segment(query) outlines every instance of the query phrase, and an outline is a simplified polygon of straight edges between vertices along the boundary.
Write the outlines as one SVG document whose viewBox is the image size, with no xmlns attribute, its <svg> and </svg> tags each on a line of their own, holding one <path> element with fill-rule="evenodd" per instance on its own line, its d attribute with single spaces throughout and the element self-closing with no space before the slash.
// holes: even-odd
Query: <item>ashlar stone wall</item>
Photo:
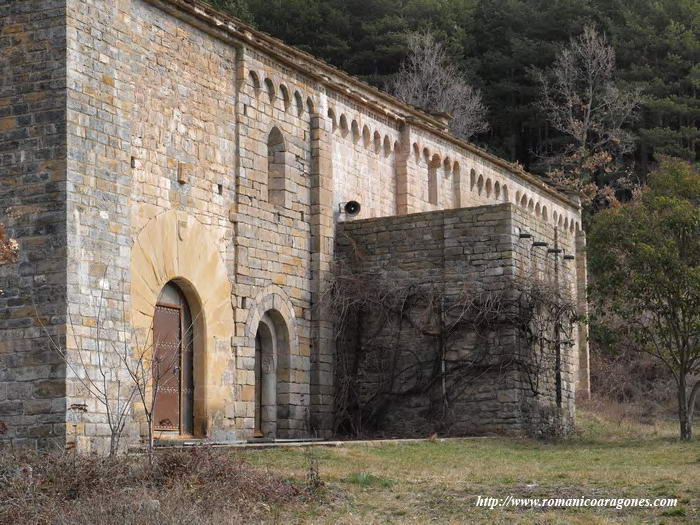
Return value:
<svg viewBox="0 0 700 525">
<path fill-rule="evenodd" d="M 554 226 L 574 232 L 581 228 L 577 207 L 554 193 L 539 181 L 529 177 L 518 177 L 512 170 L 498 164 L 480 152 L 461 147 L 415 125 L 412 121 L 398 122 L 361 107 L 341 94 L 330 92 L 327 98 L 327 116 L 332 146 L 334 195 L 333 210 L 338 220 L 346 220 L 341 205 L 351 200 L 359 201 L 363 208 L 356 219 L 511 202 L 533 212 L 535 216 Z"/>
<path fill-rule="evenodd" d="M 141 0 L 71 0 L 67 1 L 68 130 L 69 162 L 68 307 L 73 323 L 68 344 L 76 361 L 80 352 L 87 355 L 87 362 L 96 363 L 100 352 L 108 353 L 113 346 L 129 344 L 137 348 L 150 343 L 148 331 L 159 291 L 171 279 L 180 279 L 183 290 L 191 289 L 190 302 L 200 303 L 210 331 L 215 333 L 209 313 L 222 309 L 201 287 L 199 272 L 215 277 L 212 266 L 225 268 L 218 287 L 229 290 L 233 277 L 233 228 L 229 220 L 229 207 L 235 193 L 236 133 L 235 121 L 236 50 Z M 198 435 L 226 436 L 235 423 L 224 414 L 230 403 L 234 368 L 230 351 L 231 312 L 217 340 L 208 341 L 210 375 L 196 396 L 199 409 L 194 428 Z M 104 442 L 107 434 L 103 407 L 84 393 L 78 380 L 69 381 L 69 402 L 86 402 L 89 410 L 82 417 L 87 450 Z M 199 271 L 193 274 L 187 257 L 200 256 L 212 249 L 211 262 L 200 260 Z M 189 230 L 197 230 L 199 247 L 189 246 Z M 131 424 L 127 430 L 133 441 L 138 434 L 138 427 Z M 167 214 L 177 211 L 180 219 L 169 219 Z M 153 229 L 159 235 L 140 235 Z M 232 313 L 230 294 L 225 301 Z M 95 367 L 84 372 L 95 375 Z"/>
<path fill-rule="evenodd" d="M 525 226 L 567 239 L 583 254 L 579 205 L 520 169 L 450 135 L 437 118 L 409 106 L 312 57 L 219 12 L 199 0 L 18 0 L 0 4 L 0 219 L 20 243 L 21 261 L 0 268 L 0 405 L 0 419 L 10 428 L 0 439 L 39 445 L 73 443 L 84 451 L 104 451 L 109 433 L 104 406 L 87 393 L 80 379 L 97 374 L 102 358 L 114 358 L 114 348 L 138 349 L 151 335 L 155 304 L 164 285 L 172 280 L 185 295 L 198 325 L 194 340 L 194 435 L 185 437 L 225 441 L 250 438 L 255 432 L 255 345 L 262 324 L 280 337 L 267 367 L 275 371 L 275 407 L 266 406 L 270 437 L 328 436 L 333 426 L 334 342 L 332 319 L 322 301 L 334 258 L 336 227 L 344 222 L 487 205 L 511 206 Z M 143 411 L 133 406 L 123 443 L 135 443 L 145 434 Z M 575 290 L 581 309 L 585 309 L 585 265 L 577 254 Z M 356 218 L 346 217 L 340 206 L 350 200 L 360 201 L 363 210 Z M 112 368 L 110 389 L 127 380 L 123 367 Z M 52 348 L 52 343 L 68 350 L 67 368 Z M 588 362 L 584 331 L 580 335 L 581 363 Z M 69 406 L 86 404 L 87 412 L 74 413 Z"/>
<path fill-rule="evenodd" d="M 308 79 L 272 62 L 265 56 L 250 50 L 243 50 L 241 58 L 241 80 L 238 104 L 240 168 L 236 200 L 232 210 L 236 240 L 236 327 L 235 348 L 241 377 L 246 377 L 238 412 L 244 412 L 243 428 L 251 428 L 254 414 L 253 394 L 255 337 L 260 318 L 270 310 L 283 315 L 291 344 L 278 353 L 276 364 L 278 376 L 277 393 L 279 400 L 277 418 L 277 436 L 291 438 L 309 435 L 311 425 L 310 400 L 311 248 L 312 123 L 319 99 Z M 276 183 L 272 179 L 276 172 L 283 181 Z M 278 199 L 272 198 L 272 190 L 279 192 Z"/>
</svg>

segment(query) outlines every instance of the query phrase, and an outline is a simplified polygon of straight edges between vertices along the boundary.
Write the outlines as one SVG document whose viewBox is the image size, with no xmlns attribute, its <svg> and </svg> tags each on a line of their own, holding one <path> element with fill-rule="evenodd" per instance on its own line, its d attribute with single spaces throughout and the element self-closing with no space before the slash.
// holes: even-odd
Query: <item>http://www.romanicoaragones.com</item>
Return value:
<svg viewBox="0 0 700 525">
<path fill-rule="evenodd" d="M 654 499 L 642 498 L 521 498 L 510 495 L 504 498 L 486 497 L 478 495 L 475 503 L 477 507 L 486 507 L 490 509 L 509 507 L 542 508 L 590 507 L 605 507 L 619 509 L 634 507 L 677 507 L 678 500 L 674 498 L 658 498 Z"/>
</svg>

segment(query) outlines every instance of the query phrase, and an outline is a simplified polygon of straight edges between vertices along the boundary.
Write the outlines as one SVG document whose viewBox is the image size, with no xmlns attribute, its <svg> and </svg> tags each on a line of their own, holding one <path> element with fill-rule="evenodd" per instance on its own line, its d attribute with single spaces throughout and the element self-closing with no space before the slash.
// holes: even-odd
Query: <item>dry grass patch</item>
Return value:
<svg viewBox="0 0 700 525">
<path fill-rule="evenodd" d="M 74 457 L 66 454 L 0 454 L 0 523 L 111 524 L 181 523 L 190 525 L 222 523 L 320 523 L 368 525 L 390 523 L 530 523 L 534 524 L 693 523 L 700 521 L 700 441 L 680 443 L 674 421 L 645 425 L 628 418 L 614 418 L 603 406 L 579 412 L 579 430 L 573 438 L 552 442 L 504 438 L 481 438 L 371 446 L 321 447 L 262 450 L 199 449 L 159 452 L 154 469 L 148 469 L 142 457 L 125 457 L 116 460 Z M 478 495 L 486 497 L 597 498 L 679 498 L 676 509 L 648 508 L 491 509 L 474 506 Z"/>
<path fill-rule="evenodd" d="M 143 457 L 119 457 L 115 459 L 77 456 L 63 453 L 36 453 L 25 451 L 0 454 L 0 523 L 102 524 L 147 523 L 199 524 L 267 521 L 274 520 L 281 505 L 306 501 L 304 486 L 296 486 L 264 469 L 254 468 L 231 452 L 202 448 L 185 451 L 165 451 L 158 454 L 153 468 L 149 468 Z"/>
<path fill-rule="evenodd" d="M 700 442 L 683 443 L 677 440 L 677 430 L 673 421 L 644 425 L 628 420 L 609 420 L 603 415 L 584 410 L 579 412 L 579 431 L 572 438 L 556 442 L 501 438 L 480 438 L 434 442 L 314 449 L 320 476 L 332 497 L 323 503 L 313 503 L 297 508 L 285 507 L 281 514 L 287 522 L 371 524 L 376 523 L 594 523 L 692 523 L 700 521 Z M 679 506 L 673 509 L 649 508 L 549 509 L 487 509 L 474 506 L 478 495 L 492 497 L 577 498 L 679 498 Z M 280 475 L 294 479 L 303 479 L 309 453 L 294 449 L 245 452 L 245 457 L 254 464 L 271 468 Z"/>
</svg>

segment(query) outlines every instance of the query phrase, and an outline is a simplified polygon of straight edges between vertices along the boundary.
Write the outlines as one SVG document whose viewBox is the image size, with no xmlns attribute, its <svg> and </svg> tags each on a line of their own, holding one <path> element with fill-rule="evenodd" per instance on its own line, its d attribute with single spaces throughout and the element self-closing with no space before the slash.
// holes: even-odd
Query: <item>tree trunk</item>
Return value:
<svg viewBox="0 0 700 525">
<path fill-rule="evenodd" d="M 112 434 L 110 437 L 110 451 L 109 455 L 110 457 L 114 457 L 118 454 L 119 442 L 119 436 L 113 431 L 112 430 Z"/>
<path fill-rule="evenodd" d="M 690 441 L 692 438 L 692 423 L 690 419 L 690 413 L 688 403 L 688 397 L 686 387 L 686 375 L 681 372 L 678 385 L 678 403 L 680 430 L 680 439 L 683 441 Z"/>
<path fill-rule="evenodd" d="M 152 416 L 148 418 L 147 422 L 148 424 L 148 448 L 147 452 L 149 469 L 153 467 L 154 451 L 154 442 L 153 423 Z"/>
<path fill-rule="evenodd" d="M 694 411 L 696 405 L 697 397 L 700 393 L 700 380 L 698 380 L 693 387 L 688 398 L 687 405 L 688 437 L 689 435 L 688 439 L 692 439 L 692 430 Z"/>
</svg>

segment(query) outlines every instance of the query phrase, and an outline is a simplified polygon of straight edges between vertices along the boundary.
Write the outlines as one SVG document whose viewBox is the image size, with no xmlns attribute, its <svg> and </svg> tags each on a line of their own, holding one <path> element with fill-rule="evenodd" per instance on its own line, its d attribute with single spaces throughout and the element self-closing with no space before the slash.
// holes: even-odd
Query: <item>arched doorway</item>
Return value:
<svg viewBox="0 0 700 525">
<path fill-rule="evenodd" d="M 164 286 L 158 299 L 153 320 L 153 389 L 156 397 L 153 408 L 153 427 L 155 431 L 191 435 L 194 431 L 194 354 L 195 326 L 187 299 L 180 288 L 172 281 Z"/>
<path fill-rule="evenodd" d="M 290 396 L 291 392 L 290 371 L 289 331 L 283 318 L 280 313 L 274 310 L 270 310 L 264 314 L 259 323 L 255 339 L 255 426 L 254 433 L 255 437 L 276 438 L 287 437 L 289 433 Z"/>
</svg>

